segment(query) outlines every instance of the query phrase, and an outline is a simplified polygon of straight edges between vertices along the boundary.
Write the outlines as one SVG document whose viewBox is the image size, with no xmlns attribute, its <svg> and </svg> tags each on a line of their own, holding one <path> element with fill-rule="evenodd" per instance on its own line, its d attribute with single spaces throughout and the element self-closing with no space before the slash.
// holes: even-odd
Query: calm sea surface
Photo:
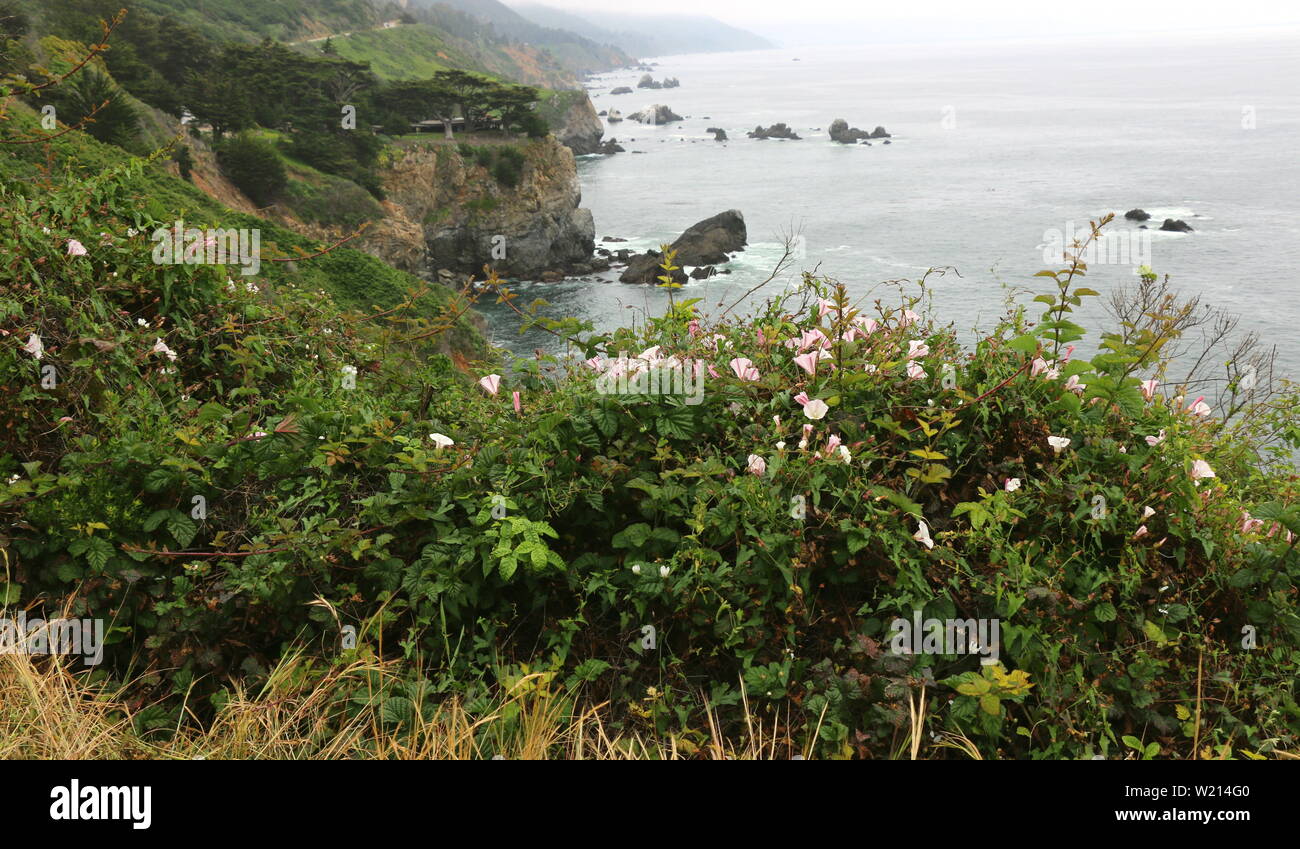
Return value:
<svg viewBox="0 0 1300 849">
<path fill-rule="evenodd" d="M 631 112 L 654 103 L 666 104 L 687 120 L 661 127 L 619 123 L 607 128 L 629 152 L 579 159 L 584 205 L 594 213 L 598 235 L 629 239 L 606 247 L 642 249 L 672 240 L 694 222 L 731 207 L 744 212 L 751 246 L 728 266 L 732 274 L 687 285 L 684 295 L 727 304 L 771 273 L 786 234 L 801 234 L 802 257 L 789 274 L 770 283 L 757 297 L 775 295 L 807 268 L 839 280 L 857 297 L 898 301 L 897 290 L 881 282 L 919 276 L 931 267 L 952 266 L 959 273 L 931 279 L 936 314 L 962 331 L 990 327 L 1002 312 L 1007 286 L 1039 294 L 1051 282 L 1031 275 L 1044 267 L 1044 240 L 1113 211 L 1133 251 L 1146 247 L 1121 215 L 1133 206 L 1146 209 L 1157 227 L 1164 217 L 1182 218 L 1196 230 L 1190 234 L 1150 232 L 1150 264 L 1180 291 L 1241 315 L 1242 324 L 1278 346 L 1284 373 L 1300 377 L 1300 38 L 1300 36 L 1123 40 L 1089 43 L 915 46 L 780 50 L 660 58 L 653 75 L 679 77 L 681 88 L 610 96 L 613 86 L 635 84 L 640 72 L 613 72 L 590 82 L 595 108 Z M 618 284 L 614 273 L 587 280 L 521 286 L 524 295 L 551 300 L 550 314 L 583 316 L 604 330 L 662 310 L 667 297 L 660 290 Z M 521 353 L 554 346 L 542 333 L 519 336 L 513 314 L 488 306 L 494 340 Z M 835 117 L 867 130 L 882 124 L 893 135 L 892 144 L 845 146 L 830 142 L 826 130 Z M 1135 264 L 1093 264 L 1086 284 L 1103 292 L 1136 280 Z M 783 120 L 804 138 L 798 141 L 751 140 L 745 131 Z M 718 144 L 705 129 L 722 126 L 732 139 Z M 1098 327 L 1100 304 L 1084 313 Z"/>
</svg>

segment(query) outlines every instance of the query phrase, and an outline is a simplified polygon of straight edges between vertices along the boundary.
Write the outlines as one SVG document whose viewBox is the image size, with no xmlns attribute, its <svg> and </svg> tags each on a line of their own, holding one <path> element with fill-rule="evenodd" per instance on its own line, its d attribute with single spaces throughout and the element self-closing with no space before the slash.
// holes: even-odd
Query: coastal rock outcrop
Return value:
<svg viewBox="0 0 1300 849">
<path fill-rule="evenodd" d="M 846 120 L 837 118 L 830 125 L 828 130 L 831 140 L 844 144 L 853 144 L 870 139 L 889 139 L 892 135 L 882 126 L 877 126 L 870 132 L 849 126 Z"/>
<path fill-rule="evenodd" d="M 610 95 L 620 95 L 633 93 L 633 88 L 626 86 L 619 86 L 610 91 Z"/>
<path fill-rule="evenodd" d="M 1127 220 L 1142 222 L 1149 220 L 1152 216 L 1150 214 L 1139 208 L 1128 210 L 1123 217 Z"/>
<path fill-rule="evenodd" d="M 616 138 L 611 137 L 603 142 L 596 150 L 597 153 L 609 155 L 620 152 L 625 152 L 625 148 L 618 144 Z"/>
<path fill-rule="evenodd" d="M 1178 220 L 1166 218 L 1159 229 L 1162 231 L 1179 232 L 1193 232 L 1193 228 L 1184 221 L 1180 219 Z"/>
<path fill-rule="evenodd" d="M 582 155 L 600 152 L 601 138 L 604 132 L 604 127 L 590 99 L 584 95 L 575 101 L 556 117 L 549 121 L 552 131 L 560 142 L 571 149 L 577 155 Z"/>
<path fill-rule="evenodd" d="M 648 108 L 631 114 L 627 118 L 645 124 L 659 125 L 684 120 L 681 116 L 676 114 L 666 105 L 656 104 Z"/>
<path fill-rule="evenodd" d="M 713 133 L 715 141 L 727 141 L 728 137 L 725 129 L 715 127 L 707 128 L 706 132 Z"/>
<path fill-rule="evenodd" d="M 637 88 L 652 89 L 656 89 L 675 88 L 680 86 L 680 82 L 675 78 L 671 78 L 667 77 L 661 82 L 654 80 L 652 74 L 646 73 L 640 79 L 637 84 Z"/>
<path fill-rule="evenodd" d="M 606 120 L 610 123 L 615 123 L 623 121 L 623 116 L 620 110 L 616 109 L 610 109 Z"/>
<path fill-rule="evenodd" d="M 801 137 L 796 134 L 786 123 L 782 122 L 774 124 L 769 127 L 756 126 L 755 129 L 747 134 L 748 138 L 763 139 L 777 138 L 782 139 L 799 140 Z"/>
<path fill-rule="evenodd" d="M 406 237 L 398 243 L 363 237 L 361 247 L 402 269 L 426 276 L 439 268 L 482 276 L 484 264 L 493 266 L 507 277 L 537 278 L 545 271 L 559 271 L 590 263 L 595 247 L 595 229 L 591 211 L 579 207 L 581 196 L 574 154 L 553 136 L 515 143 L 523 158 L 516 186 L 502 184 L 487 168 L 462 155 L 456 144 L 404 149 L 380 174 L 387 199 L 389 231 L 401 223 Z"/>
<path fill-rule="evenodd" d="M 731 253 L 743 250 L 747 242 L 747 232 L 742 212 L 733 209 L 717 214 L 690 227 L 669 246 L 676 252 L 675 265 L 680 266 L 712 266 L 727 262 Z M 657 250 L 629 257 L 627 268 L 620 278 L 620 282 L 646 284 L 654 282 L 661 272 L 659 265 L 663 257 Z M 686 282 L 686 274 L 679 269 L 673 276 L 678 282 Z"/>
<path fill-rule="evenodd" d="M 871 138 L 871 134 L 858 128 L 849 126 L 846 120 L 837 118 L 830 125 L 828 131 L 831 139 L 842 144 L 856 144 L 858 141 Z"/>
</svg>

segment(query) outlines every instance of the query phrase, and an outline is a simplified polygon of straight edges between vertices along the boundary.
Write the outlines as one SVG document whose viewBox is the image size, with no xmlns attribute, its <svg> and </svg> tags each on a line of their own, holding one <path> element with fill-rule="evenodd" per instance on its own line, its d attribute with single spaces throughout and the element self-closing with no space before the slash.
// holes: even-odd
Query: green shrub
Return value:
<svg viewBox="0 0 1300 849">
<path fill-rule="evenodd" d="M 222 173 L 246 195 L 261 207 L 271 205 L 287 184 L 287 174 L 284 164 L 272 143 L 248 134 L 240 134 L 221 143 L 217 148 L 217 158 Z"/>
<path fill-rule="evenodd" d="M 189 181 L 194 162 L 190 149 L 187 145 L 180 145 L 177 149 L 175 156 L 179 173 L 182 179 Z"/>
<path fill-rule="evenodd" d="M 368 192 L 353 182 L 333 177 L 322 178 L 319 186 L 296 180 L 290 182 L 284 194 L 287 204 L 306 221 L 329 225 L 335 225 L 347 230 L 353 230 L 368 221 L 376 220 L 383 217 L 383 211 Z"/>
<path fill-rule="evenodd" d="M 141 201 L 145 163 L 106 160 L 56 186 L 0 181 L 0 256 L 22 257 L 0 274 L 0 516 L 6 565 L 0 600 L 12 607 L 103 618 L 112 623 L 103 672 L 153 696 L 174 692 L 171 724 L 220 702 L 230 681 L 257 682 L 291 643 L 305 643 L 322 669 L 380 649 L 407 660 L 413 690 L 481 700 L 487 687 L 538 671 L 570 697 L 612 702 L 622 729 L 700 744 L 711 734 L 746 735 L 744 704 L 821 756 L 893 757 L 912 730 L 909 707 L 924 688 L 929 707 L 916 733 L 964 736 L 986 757 L 1260 756 L 1297 747 L 1296 663 L 1300 661 L 1298 477 L 1290 454 L 1300 443 L 1293 384 L 1276 397 L 1248 396 L 1235 380 L 1213 406 L 1243 411 L 1230 419 L 1197 415 L 1159 354 L 1180 332 L 1171 310 L 1152 309 L 1101 335 L 1098 355 L 1074 355 L 1082 268 L 1048 271 L 1041 313 L 1020 304 L 970 345 L 916 312 L 925 292 L 855 304 L 842 287 L 818 278 L 741 318 L 701 319 L 689 300 L 635 328 L 594 336 L 576 320 L 542 322 L 593 363 L 538 356 L 503 367 L 431 351 L 466 305 L 432 289 L 401 310 L 403 274 L 344 248 L 293 265 L 266 262 L 260 292 L 226 268 L 154 264 L 148 234 L 171 217 L 156 199 Z M 969 652 L 893 653 L 890 623 L 916 610 L 936 619 L 999 619 L 998 664 L 985 667 Z M 620 351 L 642 352 L 646 373 L 671 373 L 673 362 L 705 377 L 699 404 L 633 384 L 623 393 L 606 391 Z M 321 247 L 263 222 L 266 257 L 313 254 Z M 222 212 L 222 226 L 257 226 L 257 219 Z M 1159 294 L 1155 274 L 1145 274 L 1140 302 Z M 356 628 L 358 648 L 342 650 L 341 626 Z M 34 334 L 44 343 L 39 361 L 23 347 Z M 476 379 L 504 372 L 494 395 Z"/>
<path fill-rule="evenodd" d="M 100 141 L 130 149 L 135 147 L 140 130 L 138 113 L 125 94 L 108 75 L 93 69 L 85 69 L 71 80 L 67 86 L 55 90 L 49 99 L 56 107 L 59 121 L 69 125 L 82 125 L 89 134 Z"/>
<path fill-rule="evenodd" d="M 517 187 L 521 178 L 525 160 L 523 152 L 514 147 L 500 147 L 491 169 L 492 176 L 501 184 L 509 188 Z"/>
<path fill-rule="evenodd" d="M 408 656 L 431 688 L 470 695 L 526 667 L 556 676 L 556 686 L 620 705 L 627 728 L 692 737 L 707 732 L 706 703 L 723 733 L 744 732 L 739 705 L 780 713 L 791 732 L 821 754 L 887 757 L 908 726 L 907 696 L 927 680 L 932 702 L 924 730 L 964 735 L 989 757 L 1116 757 L 1134 740 L 1163 754 L 1190 756 L 1193 738 L 1217 754 L 1296 747 L 1294 669 L 1300 646 L 1294 587 L 1300 560 L 1285 535 L 1300 531 L 1294 470 L 1173 400 L 1174 385 L 1143 399 L 1138 374 L 1161 370 L 1138 337 L 1109 339 L 1105 355 L 1071 358 L 1066 347 L 1082 333 L 1067 312 L 1087 291 L 1065 274 L 1037 327 L 1021 307 L 966 351 L 953 333 L 909 312 L 915 299 L 861 313 L 841 289 L 816 280 L 745 320 L 701 321 L 688 301 L 638 330 L 577 340 L 585 355 L 628 351 L 701 360 L 702 403 L 644 392 L 605 394 L 588 366 L 522 359 L 493 396 L 413 343 L 434 336 L 404 324 L 348 320 L 320 293 L 282 284 L 270 300 L 206 266 L 154 266 L 143 238 L 120 234 L 153 226 L 110 171 L 47 199 L 5 192 L 0 247 L 53 270 L 32 287 L 4 287 L 0 323 L 15 341 L 40 333 L 47 353 L 39 363 L 16 344 L 1 345 L 0 512 L 16 562 L 3 595 L 20 604 L 71 599 L 74 611 L 114 622 L 106 669 L 211 694 L 231 675 L 254 679 L 294 640 L 337 657 L 340 625 L 353 625 L 367 651 L 380 642 Z M 971 654 L 894 655 L 888 626 L 915 609 L 928 617 L 1001 619 L 1000 664 L 983 670 Z M 372 258 L 338 251 L 301 265 L 365 280 Z M 1258 421 L 1293 428 L 1294 392 Z M 58 387 L 41 387 L 40 366 L 56 366 Z M 68 257 L 66 238 L 88 245 L 88 257 Z M 150 351 L 159 337 L 178 355 L 174 362 Z M 1195 461 L 1212 465 L 1216 478 L 1194 480 Z M 1255 628 L 1254 649 L 1242 647 L 1242 627 Z M 206 499 L 206 518 L 191 513 L 195 495 Z M 1047 437 L 1070 439 L 1058 453 Z"/>
</svg>

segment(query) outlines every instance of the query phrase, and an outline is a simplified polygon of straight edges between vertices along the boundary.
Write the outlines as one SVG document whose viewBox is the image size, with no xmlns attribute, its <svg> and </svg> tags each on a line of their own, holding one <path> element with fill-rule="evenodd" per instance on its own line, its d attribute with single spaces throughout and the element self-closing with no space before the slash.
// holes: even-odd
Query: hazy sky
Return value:
<svg viewBox="0 0 1300 849">
<path fill-rule="evenodd" d="M 913 41 L 938 41 L 962 38 L 1009 38 L 1106 34 L 1122 35 L 1165 31 L 1275 28 L 1293 30 L 1300 26 L 1300 3 L 1290 0 L 1080 0 L 1053 3 L 1047 0 L 864 0 L 655 0 L 652 4 L 640 0 L 506 0 L 510 3 L 536 2 L 577 11 L 587 8 L 614 11 L 706 14 L 787 44 Z"/>
</svg>

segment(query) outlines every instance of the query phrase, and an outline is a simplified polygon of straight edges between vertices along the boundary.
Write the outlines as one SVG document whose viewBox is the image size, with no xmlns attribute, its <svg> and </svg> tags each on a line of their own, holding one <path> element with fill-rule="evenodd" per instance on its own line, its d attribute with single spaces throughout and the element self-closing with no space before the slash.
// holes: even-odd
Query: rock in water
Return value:
<svg viewBox="0 0 1300 849">
<path fill-rule="evenodd" d="M 777 138 L 795 140 L 801 139 L 786 123 L 782 122 L 774 124 L 767 128 L 760 126 L 756 126 L 754 130 L 748 133 L 748 137 L 759 139 Z"/>
<path fill-rule="evenodd" d="M 1128 210 L 1124 216 L 1126 220 L 1145 222 L 1151 218 L 1150 214 L 1139 208 Z"/>
<path fill-rule="evenodd" d="M 616 95 L 629 94 L 633 93 L 633 89 L 629 87 L 625 86 L 620 86 L 611 90 L 610 95 Z"/>
<path fill-rule="evenodd" d="M 1166 218 L 1159 229 L 1163 231 L 1180 232 L 1193 232 L 1193 228 L 1184 221 Z"/>
<path fill-rule="evenodd" d="M 845 119 L 837 119 L 831 122 L 828 131 L 831 139 L 842 144 L 856 144 L 860 141 L 871 138 L 872 134 L 855 127 L 850 127 Z"/>
<path fill-rule="evenodd" d="M 742 250 L 747 243 L 747 232 L 742 213 L 738 210 L 728 210 L 696 224 L 689 228 L 669 246 L 676 252 L 675 266 L 711 266 L 727 262 L 729 253 Z M 661 272 L 659 265 L 663 257 L 657 250 L 629 258 L 627 268 L 620 278 L 621 283 L 654 283 Z M 687 276 L 680 270 L 673 275 L 678 282 L 685 282 Z"/>
<path fill-rule="evenodd" d="M 648 108 L 629 115 L 627 119 L 646 124 L 659 125 L 684 120 L 681 116 L 673 112 L 668 106 L 657 104 Z"/>
<path fill-rule="evenodd" d="M 727 141 L 728 137 L 726 132 L 723 128 L 711 127 L 705 131 L 714 134 L 715 141 Z"/>
</svg>

